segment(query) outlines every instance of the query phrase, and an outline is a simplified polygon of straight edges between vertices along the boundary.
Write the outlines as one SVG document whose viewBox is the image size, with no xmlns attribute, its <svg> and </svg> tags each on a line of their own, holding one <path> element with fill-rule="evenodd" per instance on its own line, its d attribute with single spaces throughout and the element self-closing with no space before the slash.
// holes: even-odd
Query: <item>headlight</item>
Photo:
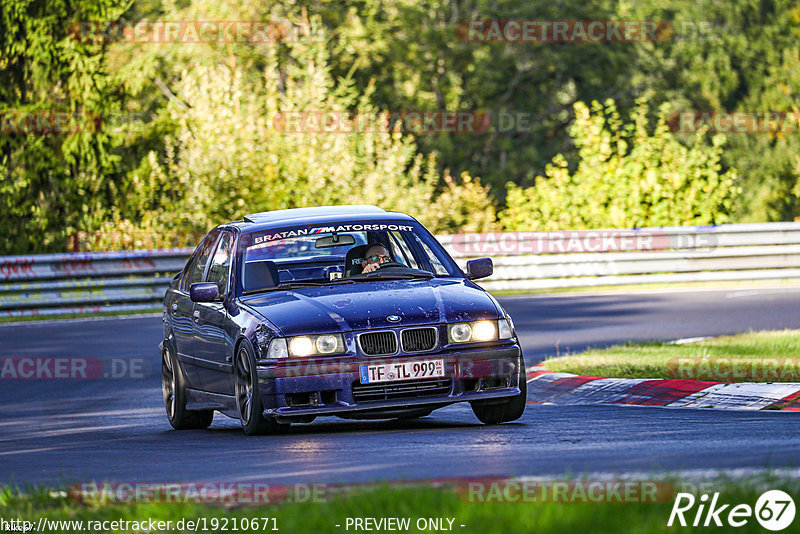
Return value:
<svg viewBox="0 0 800 534">
<path fill-rule="evenodd" d="M 480 342 L 501 340 L 513 338 L 513 328 L 507 319 L 499 320 L 486 320 L 467 323 L 459 323 L 448 326 L 448 335 L 450 343 Z"/>
<path fill-rule="evenodd" d="M 314 345 L 310 338 L 305 336 L 298 336 L 291 339 L 289 343 L 289 351 L 292 356 L 296 356 L 303 357 L 311 355 L 314 351 Z"/>
<path fill-rule="evenodd" d="M 461 324 L 457 324 L 451 325 L 449 329 L 449 333 L 450 341 L 456 343 L 467 342 L 471 340 L 472 334 L 472 330 L 470 324 L 466 323 Z"/>
<path fill-rule="evenodd" d="M 496 321 L 480 321 L 473 324 L 472 328 L 473 332 L 473 340 L 478 341 L 489 341 L 498 339 L 497 337 L 498 331 Z"/>
<path fill-rule="evenodd" d="M 340 337 L 333 335 L 323 335 L 318 337 L 317 337 L 315 345 L 318 352 L 322 354 L 329 354 L 334 353 L 344 345 L 340 341 Z"/>
<path fill-rule="evenodd" d="M 340 334 L 323 334 L 325 335 L 307 336 L 298 336 L 290 338 L 288 344 L 288 355 L 294 357 L 305 357 L 317 355 L 324 355 L 341 354 L 346 352 L 343 336 Z"/>
</svg>

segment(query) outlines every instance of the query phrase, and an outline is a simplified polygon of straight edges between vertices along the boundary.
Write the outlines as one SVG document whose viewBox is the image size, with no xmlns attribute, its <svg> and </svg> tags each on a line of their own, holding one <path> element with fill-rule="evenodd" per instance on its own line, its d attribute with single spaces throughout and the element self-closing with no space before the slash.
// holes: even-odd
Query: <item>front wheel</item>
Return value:
<svg viewBox="0 0 800 534">
<path fill-rule="evenodd" d="M 268 419 L 263 416 L 263 407 L 259 390 L 258 377 L 252 350 L 247 343 L 243 342 L 238 349 L 235 366 L 235 387 L 236 400 L 239 411 L 241 424 L 244 432 L 248 435 L 257 435 L 275 433 L 286 428 L 289 424 L 279 423 L 274 419 Z"/>
<path fill-rule="evenodd" d="M 169 423 L 175 430 L 192 429 L 203 429 L 209 427 L 213 419 L 213 410 L 191 411 L 186 409 L 186 402 L 185 383 L 181 372 L 174 354 L 170 347 L 165 344 L 162 354 L 162 392 Z"/>
<path fill-rule="evenodd" d="M 521 356 L 520 360 L 519 383 L 520 394 L 500 403 L 490 404 L 486 404 L 481 401 L 476 401 L 471 403 L 474 414 L 482 423 L 489 425 L 514 421 L 518 419 L 523 415 L 527 401 L 527 383 L 524 362 Z"/>
</svg>

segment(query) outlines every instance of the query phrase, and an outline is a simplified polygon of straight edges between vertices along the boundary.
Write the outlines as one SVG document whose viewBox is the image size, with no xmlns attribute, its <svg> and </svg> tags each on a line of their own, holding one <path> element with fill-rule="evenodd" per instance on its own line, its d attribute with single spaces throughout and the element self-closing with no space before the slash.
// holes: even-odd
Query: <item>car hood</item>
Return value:
<svg viewBox="0 0 800 534">
<path fill-rule="evenodd" d="M 370 329 L 425 324 L 499 318 L 499 312 L 491 296 L 467 280 L 440 279 L 361 282 L 348 284 L 303 288 L 246 296 L 241 299 L 242 304 L 263 316 L 279 328 L 285 336 L 341 331 Z M 388 316 L 399 316 L 399 321 L 389 321 Z"/>
</svg>

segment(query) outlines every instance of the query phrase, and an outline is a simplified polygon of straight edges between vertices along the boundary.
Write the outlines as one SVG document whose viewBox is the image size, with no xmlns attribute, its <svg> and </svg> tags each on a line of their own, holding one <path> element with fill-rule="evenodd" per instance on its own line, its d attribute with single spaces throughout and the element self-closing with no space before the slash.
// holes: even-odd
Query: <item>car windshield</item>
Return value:
<svg viewBox="0 0 800 534">
<path fill-rule="evenodd" d="M 381 279 L 421 278 L 458 276 L 458 269 L 439 243 L 416 222 L 354 222 L 321 226 L 294 226 L 244 234 L 240 240 L 239 250 L 242 258 L 242 287 L 245 293 L 295 285 L 361 281 Z"/>
</svg>

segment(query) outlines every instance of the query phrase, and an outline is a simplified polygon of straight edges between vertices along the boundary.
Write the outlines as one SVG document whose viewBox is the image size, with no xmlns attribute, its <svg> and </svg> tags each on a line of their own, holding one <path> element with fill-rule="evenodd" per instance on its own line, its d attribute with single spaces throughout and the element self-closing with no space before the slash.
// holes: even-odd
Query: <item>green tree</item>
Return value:
<svg viewBox="0 0 800 534">
<path fill-rule="evenodd" d="M 284 49 L 272 45 L 262 49 L 260 76 L 254 76 L 250 66 L 237 58 L 224 64 L 208 67 L 202 59 L 188 65 L 172 88 L 174 95 L 167 105 L 170 119 L 177 127 L 165 137 L 164 152 L 152 151 L 131 177 L 126 213 L 145 228 L 198 230 L 253 212 L 311 205 L 366 203 L 415 214 L 435 230 L 468 226 L 477 230 L 489 229 L 495 222 L 494 205 L 480 181 L 465 174 L 460 183 L 449 180 L 440 195 L 435 157 L 424 158 L 418 154 L 413 138 L 380 123 L 381 113 L 370 103 L 371 87 L 357 91 L 350 79 L 333 80 L 328 65 L 328 49 L 323 30 L 314 19 L 302 21 L 304 35 L 319 37 L 288 43 Z M 316 122 L 320 111 L 331 111 L 341 118 L 351 109 L 374 116 L 375 122 L 365 128 L 344 126 L 334 133 L 323 131 Z M 282 123 L 288 117 L 300 117 L 301 131 Z M 481 212 L 474 220 L 468 220 L 473 210 Z M 438 203 L 438 210 L 429 209 Z"/>
<path fill-rule="evenodd" d="M 655 43 L 642 43 L 636 50 L 631 87 L 637 93 L 652 92 L 654 102 L 671 102 L 675 110 L 684 110 L 792 113 L 800 107 L 800 5 L 794 0 L 678 0 L 667 3 L 656 0 L 645 0 L 620 6 L 621 17 L 664 20 L 671 23 L 675 33 L 671 40 Z M 787 220 L 800 216 L 800 200 L 790 193 L 799 177 L 793 165 L 794 155 L 800 152 L 800 134 L 795 121 L 793 136 L 774 133 L 738 133 L 729 137 L 721 159 L 723 168 L 736 167 L 739 172 L 737 183 L 747 194 L 739 195 L 731 209 L 731 221 L 736 222 L 755 222 Z"/>
<path fill-rule="evenodd" d="M 642 99 L 631 114 L 629 123 L 623 123 L 613 101 L 609 100 L 603 105 L 593 101 L 591 109 L 581 102 L 575 104 L 575 120 L 569 130 L 579 155 L 578 167 L 571 172 L 564 157 L 558 154 L 547 168 L 545 177 L 538 177 L 534 187 L 523 188 L 511 183 L 507 195 L 508 208 L 500 214 L 505 227 L 510 230 L 538 230 L 614 228 L 722 223 L 728 221 L 728 214 L 736 189 L 734 185 L 735 173 L 731 170 L 721 174 L 720 156 L 724 139 L 720 136 L 713 137 L 710 148 L 701 133 L 696 135 L 693 145 L 687 148 L 670 132 L 667 122 L 668 106 L 661 106 L 655 128 L 651 133 L 648 123 L 648 106 Z"/>
<path fill-rule="evenodd" d="M 122 142 L 102 126 L 117 102 L 113 88 L 109 86 L 103 62 L 105 49 L 102 45 L 76 39 L 72 31 L 76 22 L 84 20 L 112 20 L 122 11 L 113 0 L 86 0 L 74 2 L 63 0 L 4 0 L 0 5 L 0 112 L 3 129 L 0 133 L 0 228 L 0 254 L 64 250 L 67 236 L 76 231 L 96 224 L 106 216 L 115 197 L 115 148 Z M 62 130 L 55 128 L 53 113 L 78 114 L 72 124 Z"/>
<path fill-rule="evenodd" d="M 575 155 L 566 130 L 572 118 L 573 103 L 614 97 L 621 106 L 635 99 L 629 82 L 637 53 L 635 43 L 480 42 L 466 40 L 458 24 L 471 20 L 617 20 L 618 2 L 607 0 L 565 3 L 527 2 L 516 0 L 438 0 L 431 2 L 392 0 L 379 3 L 349 0 L 335 3 L 308 2 L 310 10 L 321 13 L 324 24 L 333 29 L 332 65 L 335 76 L 351 74 L 359 88 L 373 81 L 377 89 L 373 101 L 382 110 L 472 110 L 490 113 L 492 125 L 485 133 L 429 133 L 416 137 L 422 153 L 437 153 L 440 168 L 467 170 L 484 178 L 501 201 L 506 181 L 530 185 L 556 152 L 564 154 L 571 161 Z M 500 114 L 517 119 L 500 124 Z"/>
</svg>

